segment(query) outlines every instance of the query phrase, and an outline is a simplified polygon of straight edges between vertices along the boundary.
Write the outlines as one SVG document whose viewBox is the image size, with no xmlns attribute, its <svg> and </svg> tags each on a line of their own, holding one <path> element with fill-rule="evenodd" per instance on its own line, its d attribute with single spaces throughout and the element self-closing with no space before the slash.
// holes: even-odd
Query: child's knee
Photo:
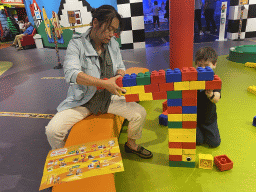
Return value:
<svg viewBox="0 0 256 192">
<path fill-rule="evenodd" d="M 211 148 L 215 148 L 219 146 L 221 142 L 219 139 L 219 141 L 215 140 L 217 141 L 211 141 L 209 144 L 209 145 Z"/>
</svg>

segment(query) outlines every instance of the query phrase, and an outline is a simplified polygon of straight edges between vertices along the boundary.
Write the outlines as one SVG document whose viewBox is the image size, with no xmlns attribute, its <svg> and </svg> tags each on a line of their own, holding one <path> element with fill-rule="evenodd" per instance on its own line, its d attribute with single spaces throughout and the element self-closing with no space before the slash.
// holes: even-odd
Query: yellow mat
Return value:
<svg viewBox="0 0 256 192">
<path fill-rule="evenodd" d="M 0 76 L 14 65 L 12 64 L 14 63 L 10 62 L 4 61 L 0 61 Z"/>
</svg>

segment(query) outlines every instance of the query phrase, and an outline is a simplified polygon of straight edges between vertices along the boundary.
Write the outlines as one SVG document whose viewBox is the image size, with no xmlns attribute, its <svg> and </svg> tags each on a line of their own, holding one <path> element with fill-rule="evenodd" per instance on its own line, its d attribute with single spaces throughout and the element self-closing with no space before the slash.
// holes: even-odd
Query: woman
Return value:
<svg viewBox="0 0 256 192">
<path fill-rule="evenodd" d="M 136 102 L 130 102 L 126 103 L 125 97 L 120 95 L 118 91 L 126 92 L 115 84 L 116 79 L 125 75 L 125 67 L 123 63 L 118 42 L 114 39 L 114 33 L 120 28 L 121 32 L 123 28 L 121 17 L 115 9 L 115 8 L 109 5 L 104 5 L 96 9 L 92 9 L 92 27 L 84 33 L 80 35 L 74 35 L 70 41 L 67 49 L 64 64 L 65 79 L 70 84 L 67 97 L 57 108 L 58 113 L 53 118 L 46 127 L 46 134 L 52 149 L 63 148 L 66 135 L 73 125 L 91 114 L 109 113 L 124 117 L 129 121 L 127 142 L 125 144 L 125 152 L 134 153 L 143 158 L 150 158 L 153 156 L 151 152 L 136 144 L 136 140 L 141 138 L 142 130 L 146 117 L 146 110 Z M 106 89 L 97 90 L 97 87 L 102 87 Z M 104 78 L 108 78 L 108 80 L 101 80 Z"/>
</svg>

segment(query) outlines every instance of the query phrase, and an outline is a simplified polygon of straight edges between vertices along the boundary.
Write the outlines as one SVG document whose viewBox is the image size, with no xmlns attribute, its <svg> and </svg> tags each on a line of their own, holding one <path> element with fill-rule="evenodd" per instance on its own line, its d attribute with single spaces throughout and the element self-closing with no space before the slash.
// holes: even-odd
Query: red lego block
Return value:
<svg viewBox="0 0 256 192">
<path fill-rule="evenodd" d="M 197 73 L 197 70 L 193 67 L 188 67 L 190 68 L 186 67 L 183 67 L 181 70 L 182 77 L 182 81 L 197 81 L 197 75 L 198 77 Z"/>
<path fill-rule="evenodd" d="M 182 142 L 169 142 L 169 148 L 182 148 Z"/>
<path fill-rule="evenodd" d="M 182 106 L 167 106 L 167 110 L 168 114 L 182 114 Z"/>
<path fill-rule="evenodd" d="M 196 149 L 196 142 L 183 142 L 182 144 L 182 148 L 185 149 Z"/>
<path fill-rule="evenodd" d="M 197 90 L 183 90 L 182 93 L 182 99 L 185 98 L 197 98 Z"/>
<path fill-rule="evenodd" d="M 167 109 L 167 99 L 166 101 L 162 103 L 163 109 L 163 111 L 166 111 Z"/>
<path fill-rule="evenodd" d="M 182 121 L 182 128 L 189 129 L 196 129 L 197 127 L 197 121 Z"/>
<path fill-rule="evenodd" d="M 127 94 L 129 95 L 125 95 L 126 101 L 127 102 L 134 102 L 139 101 L 139 94 Z"/>
<path fill-rule="evenodd" d="M 150 75 L 151 79 L 151 84 L 159 84 L 166 83 L 165 75 L 165 71 L 163 70 L 159 70 L 159 72 L 158 72 L 154 70 L 154 71 L 151 72 L 151 77 Z"/>
<path fill-rule="evenodd" d="M 158 84 L 152 84 L 148 85 L 144 85 L 145 91 L 145 93 L 150 93 L 153 92 L 151 93 L 156 92 L 160 92 Z"/>
<path fill-rule="evenodd" d="M 183 98 L 182 101 L 182 106 L 197 106 L 197 98 Z"/>
<path fill-rule="evenodd" d="M 160 92 L 167 91 L 174 91 L 174 83 L 161 83 L 163 84 L 159 84 L 159 86 Z"/>
<path fill-rule="evenodd" d="M 225 155 L 221 155 L 219 156 L 215 156 L 214 158 L 214 162 L 216 166 L 217 166 L 220 171 L 224 171 L 229 170 L 233 168 L 233 162 Z"/>
<path fill-rule="evenodd" d="M 169 155 L 169 161 L 182 161 L 182 155 Z"/>
<path fill-rule="evenodd" d="M 222 83 L 220 79 L 217 75 L 214 75 L 214 80 L 210 81 L 206 81 L 205 84 L 205 89 L 208 90 L 221 89 Z"/>
<path fill-rule="evenodd" d="M 162 114 L 164 115 L 168 115 L 168 113 L 166 109 Z"/>
<path fill-rule="evenodd" d="M 123 85 L 122 81 L 123 77 L 119 77 L 116 81 L 116 83 L 119 87 L 123 87 Z"/>
<path fill-rule="evenodd" d="M 153 99 L 154 100 L 158 100 L 167 99 L 167 92 L 154 92 L 152 93 Z"/>
</svg>

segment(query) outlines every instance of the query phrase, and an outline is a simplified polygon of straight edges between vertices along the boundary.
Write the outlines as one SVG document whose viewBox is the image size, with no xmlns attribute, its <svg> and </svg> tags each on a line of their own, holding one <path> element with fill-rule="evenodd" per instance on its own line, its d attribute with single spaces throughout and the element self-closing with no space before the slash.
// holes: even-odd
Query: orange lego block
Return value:
<svg viewBox="0 0 256 192">
<path fill-rule="evenodd" d="M 174 83 L 163 83 L 159 84 L 159 86 L 160 92 L 165 91 L 174 91 Z"/>
<path fill-rule="evenodd" d="M 159 92 L 160 91 L 159 88 L 158 84 L 152 84 L 148 85 L 144 85 L 145 91 L 145 93 Z"/>
<path fill-rule="evenodd" d="M 197 90 L 183 90 L 182 93 L 182 98 L 197 98 Z"/>
<path fill-rule="evenodd" d="M 116 83 L 119 87 L 123 87 L 123 85 L 122 81 L 123 77 L 119 77 L 116 81 Z"/>
<path fill-rule="evenodd" d="M 158 72 L 154 70 L 154 71 L 151 72 L 151 77 L 150 75 L 151 79 L 151 84 L 159 84 L 166 83 L 165 75 L 165 71 L 163 70 L 159 70 L 159 72 Z"/>
<path fill-rule="evenodd" d="M 183 142 L 182 145 L 182 149 L 196 149 L 196 142 Z"/>
<path fill-rule="evenodd" d="M 139 94 L 127 94 L 129 95 L 125 95 L 126 101 L 127 102 L 135 102 L 139 101 Z"/>
<path fill-rule="evenodd" d="M 182 155 L 169 155 L 169 161 L 182 161 Z"/>
<path fill-rule="evenodd" d="M 167 92 L 154 92 L 152 93 L 153 97 L 153 100 L 158 100 L 167 99 Z"/>
<path fill-rule="evenodd" d="M 163 109 L 163 111 L 166 111 L 167 109 L 167 99 L 166 101 L 162 103 Z"/>
<path fill-rule="evenodd" d="M 182 106 L 197 106 L 197 98 L 183 98 L 182 101 Z"/>
<path fill-rule="evenodd" d="M 182 114 L 182 106 L 167 106 L 167 110 L 168 114 Z"/>
<path fill-rule="evenodd" d="M 221 89 L 222 83 L 220 79 L 217 75 L 214 75 L 214 80 L 210 81 L 206 81 L 205 84 L 205 89 L 208 90 Z"/>
<path fill-rule="evenodd" d="M 195 121 L 182 121 L 182 128 L 189 129 L 196 129 L 197 127 L 197 122 Z"/>
<path fill-rule="evenodd" d="M 182 148 L 182 142 L 169 142 L 169 148 Z"/>
<path fill-rule="evenodd" d="M 197 71 L 194 67 L 188 67 L 190 68 L 186 67 L 183 67 L 181 70 L 182 77 L 182 81 L 197 81 L 197 76 L 198 78 Z"/>
</svg>

